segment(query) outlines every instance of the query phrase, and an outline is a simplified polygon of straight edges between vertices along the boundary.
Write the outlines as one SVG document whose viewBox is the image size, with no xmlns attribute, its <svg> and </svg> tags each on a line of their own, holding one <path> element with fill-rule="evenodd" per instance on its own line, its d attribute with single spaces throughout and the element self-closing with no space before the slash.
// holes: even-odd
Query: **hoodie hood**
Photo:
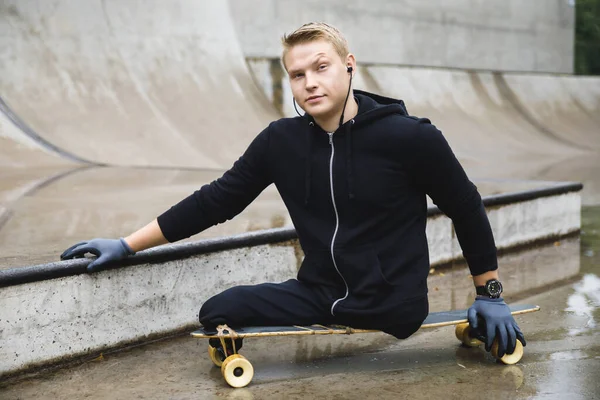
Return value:
<svg viewBox="0 0 600 400">
<path fill-rule="evenodd" d="M 348 199 L 354 199 L 354 166 L 352 154 L 353 150 L 352 141 L 352 132 L 353 128 L 373 121 L 391 114 L 399 114 L 405 116 L 409 116 L 407 110 L 403 101 L 375 94 L 360 90 L 353 90 L 354 98 L 358 105 L 358 111 L 356 116 L 339 127 L 335 132 L 336 135 L 346 135 L 347 171 Z M 312 116 L 307 113 L 302 117 L 306 119 L 310 129 L 307 142 L 308 155 L 305 167 L 305 199 L 304 204 L 307 206 L 310 198 L 310 184 L 312 171 L 311 164 L 311 158 L 313 142 L 313 136 L 317 133 L 314 129 L 324 130 L 318 126 Z"/>
</svg>

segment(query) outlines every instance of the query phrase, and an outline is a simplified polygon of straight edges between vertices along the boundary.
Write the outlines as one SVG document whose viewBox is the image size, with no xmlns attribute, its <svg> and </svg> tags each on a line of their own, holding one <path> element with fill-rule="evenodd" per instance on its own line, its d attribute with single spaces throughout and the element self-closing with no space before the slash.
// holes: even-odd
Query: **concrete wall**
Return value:
<svg viewBox="0 0 600 400">
<path fill-rule="evenodd" d="M 233 285 L 281 281 L 295 277 L 303 256 L 297 241 L 281 230 L 243 234 L 231 239 L 169 245 L 145 251 L 132 258 L 127 266 L 91 274 L 83 273 L 87 260 L 75 260 L 42 266 L 0 271 L 0 286 L 4 286 L 0 302 L 0 376 L 37 365 L 63 361 L 76 356 L 88 355 L 128 343 L 143 341 L 197 324 L 197 313 L 204 300 Z M 580 230 L 580 188 L 571 188 L 553 195 L 543 194 L 519 200 L 516 196 L 508 203 L 500 197 L 487 198 L 489 216 L 499 249 L 511 247 L 550 237 L 558 237 Z M 432 264 L 457 259 L 460 253 L 450 221 L 444 216 L 434 213 L 430 218 L 427 230 Z M 541 282 L 531 270 L 512 260 L 514 271 L 503 268 L 503 279 L 508 287 L 518 288 L 513 294 L 536 287 Z M 468 271 L 465 266 L 455 277 L 451 294 L 443 290 L 443 296 L 452 295 L 454 307 L 465 308 L 472 293 L 469 289 Z M 552 279 L 559 280 L 577 273 L 579 252 L 578 241 L 562 249 L 561 256 L 570 259 L 559 271 L 565 274 Z M 523 282 L 512 282 L 525 271 L 534 277 Z M 436 297 L 438 281 L 432 280 L 430 287 L 431 296 Z M 31 281 L 22 281 L 23 276 L 39 274 Z M 432 304 L 442 304 L 445 299 L 433 300 Z"/>
<path fill-rule="evenodd" d="M 333 24 L 345 34 L 360 63 L 379 63 L 504 71 L 551 72 L 573 73 L 574 8 L 570 0 L 427 0 L 333 0 L 329 1 L 307 0 L 300 2 L 288 0 L 229 0 L 231 12 L 245 57 L 275 58 L 281 55 L 280 37 L 307 22 L 321 21 Z"/>
</svg>

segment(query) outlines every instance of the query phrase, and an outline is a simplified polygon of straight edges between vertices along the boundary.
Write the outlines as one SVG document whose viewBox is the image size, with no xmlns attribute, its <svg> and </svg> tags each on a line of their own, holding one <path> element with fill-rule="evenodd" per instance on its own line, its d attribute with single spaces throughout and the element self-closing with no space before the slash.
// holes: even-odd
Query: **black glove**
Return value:
<svg viewBox="0 0 600 400">
<path fill-rule="evenodd" d="M 492 299 L 494 298 L 477 297 L 474 303 L 468 310 L 467 315 L 469 323 L 472 329 L 481 330 L 485 329 L 485 345 L 486 351 L 490 351 L 494 340 L 497 336 L 498 342 L 498 356 L 502 357 L 506 354 L 512 354 L 515 349 L 517 339 L 521 341 L 522 345 L 526 345 L 524 337 L 512 315 L 510 309 L 502 298 Z M 478 316 L 485 322 L 485 326 L 479 326 Z"/>
<path fill-rule="evenodd" d="M 83 257 L 87 253 L 95 254 L 98 258 L 87 266 L 87 271 L 92 272 L 98 270 L 102 266 L 109 262 L 123 259 L 135 254 L 135 253 L 123 238 L 117 239 L 104 239 L 99 238 L 89 241 L 77 243 L 66 250 L 61 254 L 61 260 L 63 260 Z"/>
</svg>

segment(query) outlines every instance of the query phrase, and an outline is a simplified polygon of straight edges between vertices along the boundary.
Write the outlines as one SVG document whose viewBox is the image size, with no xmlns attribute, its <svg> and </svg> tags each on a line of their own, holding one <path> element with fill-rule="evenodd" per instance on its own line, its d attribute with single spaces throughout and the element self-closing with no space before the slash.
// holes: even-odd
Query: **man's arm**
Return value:
<svg viewBox="0 0 600 400">
<path fill-rule="evenodd" d="M 420 133 L 427 149 L 423 151 L 422 160 L 430 160 L 426 165 L 421 165 L 422 183 L 426 185 L 426 190 L 436 205 L 447 215 L 452 219 L 455 226 L 456 233 L 470 268 L 473 278 L 474 286 L 484 286 L 489 279 L 499 279 L 496 251 L 493 235 L 481 198 L 475 187 L 471 182 L 443 136 L 432 124 L 422 124 Z"/>
<path fill-rule="evenodd" d="M 157 222 L 164 237 L 171 243 L 191 236 L 213 226 L 231 219 L 245 209 L 272 181 L 269 163 L 269 126 L 256 137 L 245 152 L 223 176 L 198 190 L 166 211 L 157 218 Z"/>
<path fill-rule="evenodd" d="M 425 119 L 420 121 L 417 136 L 413 138 L 414 142 L 414 147 L 411 153 L 414 158 L 413 164 L 415 181 L 431 198 L 441 211 L 451 219 L 464 256 L 467 262 L 476 286 L 484 284 L 488 277 L 497 277 L 497 253 L 491 227 L 480 195 L 475 185 L 471 182 L 440 131 Z"/>
<path fill-rule="evenodd" d="M 474 286 L 483 286 L 489 279 L 498 278 L 497 254 L 491 227 L 480 196 L 475 186 L 470 181 L 439 130 L 425 120 L 421 120 L 418 136 L 415 140 L 417 148 L 415 152 L 417 184 L 421 184 L 434 202 L 453 222 L 456 234 L 472 274 Z M 524 337 L 503 299 L 478 296 L 468 311 L 467 316 L 472 329 L 484 333 L 486 350 L 490 351 L 494 340 L 498 340 L 498 353 L 500 357 L 514 352 L 517 338 L 524 346 L 526 343 Z M 479 322 L 480 317 L 484 322 L 483 327 Z"/>
</svg>

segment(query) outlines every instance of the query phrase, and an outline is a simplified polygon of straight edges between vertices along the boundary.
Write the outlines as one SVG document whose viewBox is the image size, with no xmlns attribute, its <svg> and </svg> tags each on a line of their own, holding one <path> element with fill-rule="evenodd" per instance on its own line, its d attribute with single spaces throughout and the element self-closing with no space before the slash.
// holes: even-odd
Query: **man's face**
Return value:
<svg viewBox="0 0 600 400">
<path fill-rule="evenodd" d="M 341 111 L 345 99 L 349 88 L 350 75 L 347 71 L 347 66 L 353 65 L 353 56 L 349 57 L 347 63 L 342 61 L 329 42 L 322 40 L 319 40 L 297 45 L 288 52 L 285 59 L 292 92 L 298 104 L 309 114 L 318 119 L 331 118 Z"/>
</svg>

